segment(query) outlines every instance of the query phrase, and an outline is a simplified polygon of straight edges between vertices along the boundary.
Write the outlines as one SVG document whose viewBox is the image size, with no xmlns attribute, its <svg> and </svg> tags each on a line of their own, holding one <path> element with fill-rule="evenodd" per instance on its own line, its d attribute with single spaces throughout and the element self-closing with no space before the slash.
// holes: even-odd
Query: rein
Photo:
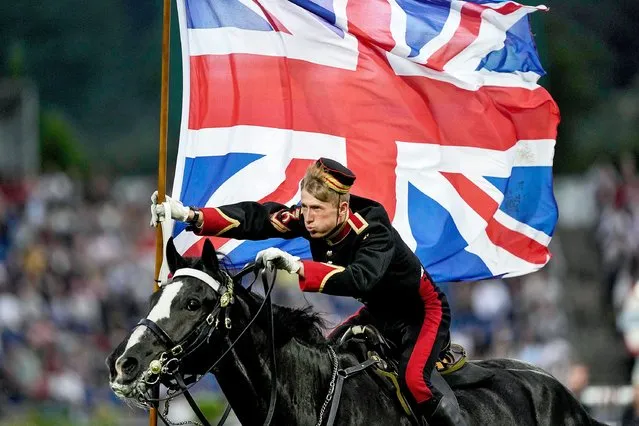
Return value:
<svg viewBox="0 0 639 426">
<path fill-rule="evenodd" d="M 271 359 L 270 366 L 272 376 L 268 411 L 263 424 L 267 426 L 271 423 L 275 410 L 277 394 L 277 368 L 275 356 L 274 324 L 271 297 L 278 271 L 274 268 L 270 286 L 266 275 L 267 269 L 262 267 L 259 271 L 265 294 L 264 299 L 251 320 L 216 361 L 198 379 L 193 375 L 185 378 L 179 370 L 181 360 L 194 352 L 204 343 L 209 341 L 213 333 L 218 330 L 219 316 L 224 309 L 226 329 L 231 329 L 231 322 L 229 314 L 230 305 L 234 303 L 233 284 L 255 269 L 255 263 L 250 263 L 234 276 L 222 292 L 216 282 L 208 275 L 201 271 L 186 269 L 178 270 L 174 276 L 189 276 L 203 281 L 221 296 L 213 309 L 180 343 L 176 344 L 160 326 L 147 318 L 141 319 L 136 326 L 145 325 L 162 343 L 167 349 L 158 359 L 151 361 L 148 370 L 144 372 L 143 380 L 148 385 L 155 385 L 161 381 L 166 385 L 169 391 L 166 398 L 153 398 L 147 389 L 147 395 L 140 391 L 139 399 L 143 404 L 157 406 L 160 401 L 165 401 L 165 410 L 162 414 L 158 409 L 158 415 L 167 426 L 174 424 L 166 418 L 168 411 L 168 401 L 180 395 L 184 395 L 192 409 L 204 426 L 211 426 L 188 390 L 200 381 L 204 375 L 214 370 L 254 323 L 265 306 L 269 331 Z M 216 426 L 222 426 L 229 415 L 231 407 L 228 405 Z"/>
</svg>

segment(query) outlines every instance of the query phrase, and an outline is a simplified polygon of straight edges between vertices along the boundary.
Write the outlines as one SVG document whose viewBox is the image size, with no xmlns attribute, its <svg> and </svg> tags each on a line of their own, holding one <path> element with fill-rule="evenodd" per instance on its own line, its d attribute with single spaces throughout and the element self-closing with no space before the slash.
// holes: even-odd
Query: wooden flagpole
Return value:
<svg viewBox="0 0 639 426">
<path fill-rule="evenodd" d="M 162 54 L 161 61 L 161 94 L 160 117 L 159 147 L 158 162 L 158 179 L 157 183 L 158 197 L 158 203 L 165 202 L 166 188 L 167 152 L 168 116 L 169 74 L 170 48 L 171 0 L 163 0 Z M 159 289 L 158 282 L 163 259 L 163 242 L 162 227 L 158 226 L 156 230 L 155 284 L 154 285 L 154 292 Z M 157 426 L 157 408 L 152 408 L 149 413 L 149 426 Z M 156 400 L 159 396 L 159 383 L 154 388 L 152 394 Z"/>
</svg>

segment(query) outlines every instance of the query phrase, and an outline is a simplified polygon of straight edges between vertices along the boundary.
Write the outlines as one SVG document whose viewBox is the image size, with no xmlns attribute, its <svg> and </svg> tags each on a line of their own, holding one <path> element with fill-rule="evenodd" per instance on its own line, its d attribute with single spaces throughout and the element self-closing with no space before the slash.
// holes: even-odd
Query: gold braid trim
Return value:
<svg viewBox="0 0 639 426">
<path fill-rule="evenodd" d="M 225 232 L 240 225 L 239 221 L 230 217 L 221 211 L 219 208 L 215 207 L 215 210 L 217 210 L 221 217 L 226 220 L 230 224 L 213 236 L 219 236 Z"/>
<path fill-rule="evenodd" d="M 334 268 L 334 270 L 325 275 L 321 283 L 318 292 L 322 292 L 324 287 L 326 283 L 330 277 L 336 274 L 344 271 L 346 269 L 343 267 L 334 265 L 321 262 L 323 264 L 332 268 Z"/>
<path fill-rule="evenodd" d="M 326 185 L 331 189 L 340 194 L 345 194 L 350 190 L 350 185 L 345 185 L 340 182 L 334 177 L 328 173 L 324 172 L 322 177 Z"/>
</svg>

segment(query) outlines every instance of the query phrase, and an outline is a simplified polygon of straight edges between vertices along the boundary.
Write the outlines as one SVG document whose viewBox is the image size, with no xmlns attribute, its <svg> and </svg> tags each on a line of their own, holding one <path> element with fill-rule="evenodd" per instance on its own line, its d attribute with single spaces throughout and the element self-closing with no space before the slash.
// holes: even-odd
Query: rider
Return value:
<svg viewBox="0 0 639 426">
<path fill-rule="evenodd" d="M 445 353 L 449 345 L 450 310 L 447 299 L 391 224 L 388 215 L 380 203 L 348 193 L 355 180 L 355 175 L 339 162 L 325 158 L 321 158 L 308 168 L 301 184 L 301 204 L 290 207 L 273 202 L 245 202 L 212 208 L 185 207 L 178 201 L 166 197 L 170 203 L 172 218 L 189 224 L 188 229 L 199 235 L 258 240 L 275 237 L 288 238 L 302 237 L 309 240 L 313 260 L 302 260 L 277 248 L 269 248 L 258 253 L 256 260 L 264 264 L 268 263 L 299 276 L 299 286 L 303 291 L 355 297 L 366 306 L 346 322 L 354 324 L 365 314 L 371 314 L 379 327 L 397 343 L 401 351 L 400 373 L 424 416 L 435 424 L 454 425 L 465 424 L 459 412 L 430 382 L 430 375 L 441 354 Z M 153 194 L 152 225 L 164 216 L 163 206 L 156 204 L 157 196 Z"/>
</svg>

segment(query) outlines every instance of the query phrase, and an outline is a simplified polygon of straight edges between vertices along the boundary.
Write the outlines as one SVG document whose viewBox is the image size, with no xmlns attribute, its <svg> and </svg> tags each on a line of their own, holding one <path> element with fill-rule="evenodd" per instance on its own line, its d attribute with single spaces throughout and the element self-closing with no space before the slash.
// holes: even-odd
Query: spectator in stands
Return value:
<svg viewBox="0 0 639 426">
<path fill-rule="evenodd" d="M 621 422 L 621 426 L 639 426 L 639 374 L 636 373 L 639 371 L 636 367 L 633 376 L 633 399 L 632 403 L 625 408 L 622 415 Z"/>
<path fill-rule="evenodd" d="M 566 383 L 566 387 L 574 394 L 577 399 L 580 399 L 583 392 L 587 387 L 590 381 L 590 373 L 589 369 L 587 365 L 582 363 L 576 363 L 571 366 Z"/>
</svg>

